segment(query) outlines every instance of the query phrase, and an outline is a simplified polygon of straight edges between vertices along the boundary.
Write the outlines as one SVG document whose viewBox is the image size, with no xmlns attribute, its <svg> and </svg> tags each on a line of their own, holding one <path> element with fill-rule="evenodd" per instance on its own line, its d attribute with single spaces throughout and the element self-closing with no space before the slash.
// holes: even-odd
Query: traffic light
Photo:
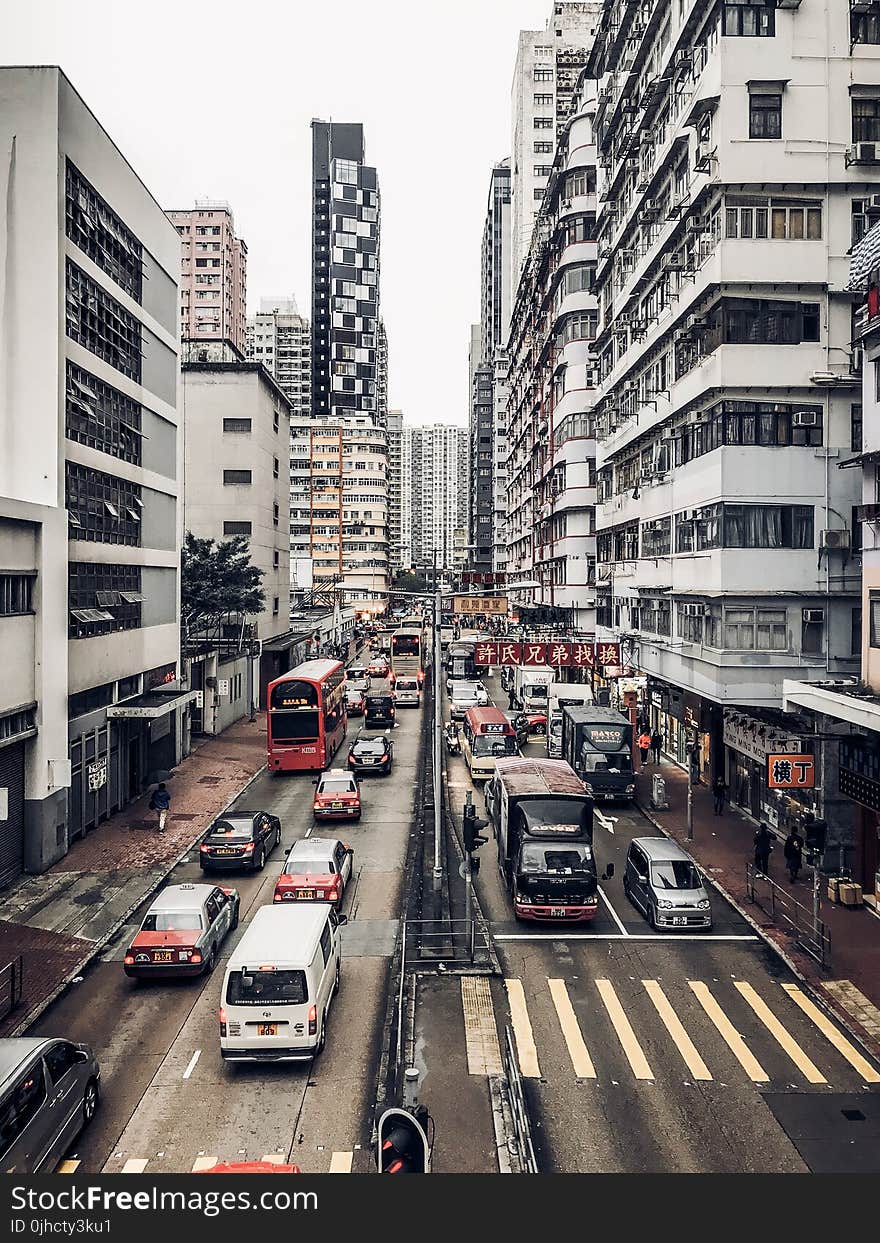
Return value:
<svg viewBox="0 0 880 1243">
<path fill-rule="evenodd" d="M 378 1124 L 376 1163 L 380 1173 L 424 1174 L 430 1172 L 430 1148 L 426 1132 L 417 1117 L 408 1111 L 400 1108 L 390 1108 L 383 1113 Z"/>
<path fill-rule="evenodd" d="M 827 826 L 826 819 L 807 819 L 805 826 L 805 842 L 808 849 L 820 855 L 824 853 L 826 840 Z"/>
<path fill-rule="evenodd" d="M 479 836 L 478 830 L 486 827 L 488 821 L 476 818 L 476 805 L 470 803 L 465 805 L 463 813 L 463 834 L 465 851 L 469 854 L 487 842 L 488 838 Z"/>
</svg>

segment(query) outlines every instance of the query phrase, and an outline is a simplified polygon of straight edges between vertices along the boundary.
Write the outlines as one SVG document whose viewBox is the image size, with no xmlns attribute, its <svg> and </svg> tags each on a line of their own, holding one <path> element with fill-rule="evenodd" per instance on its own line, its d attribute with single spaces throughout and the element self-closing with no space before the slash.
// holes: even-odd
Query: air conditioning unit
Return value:
<svg viewBox="0 0 880 1243">
<path fill-rule="evenodd" d="M 857 517 L 859 520 L 871 523 L 880 522 L 880 503 L 870 503 L 862 505 L 857 508 Z"/>
<path fill-rule="evenodd" d="M 708 331 L 712 326 L 712 320 L 707 316 L 696 315 L 690 318 L 690 327 L 692 331 L 699 332 Z"/>
<path fill-rule="evenodd" d="M 632 320 L 631 327 L 631 333 L 634 339 L 639 339 L 646 335 L 646 323 L 643 319 Z"/>
<path fill-rule="evenodd" d="M 851 532 L 847 529 L 829 529 L 820 532 L 820 548 L 829 551 L 848 551 L 851 546 Z"/>
<path fill-rule="evenodd" d="M 870 199 L 870 203 L 867 205 L 869 210 L 876 211 L 880 211 L 880 194 L 873 194 Z"/>
<path fill-rule="evenodd" d="M 871 142 L 860 142 L 847 148 L 845 159 L 846 164 L 872 164 L 880 162 L 880 144 Z"/>
<path fill-rule="evenodd" d="M 633 316 L 631 312 L 623 312 L 618 317 L 618 325 L 623 326 L 627 326 L 631 323 Z"/>
<path fill-rule="evenodd" d="M 572 199 L 568 198 L 562 201 L 562 205 L 563 209 L 570 209 L 572 206 Z"/>
<path fill-rule="evenodd" d="M 666 442 L 673 440 L 673 432 L 671 428 L 666 428 L 661 431 L 660 436 L 660 440 Z"/>
<path fill-rule="evenodd" d="M 684 326 L 677 329 L 674 333 L 674 340 L 677 341 L 689 340 L 693 337 L 693 333 L 689 327 Z"/>
<path fill-rule="evenodd" d="M 863 348 L 859 346 L 853 348 L 850 357 L 850 373 L 856 375 L 861 375 L 863 364 Z"/>
<path fill-rule="evenodd" d="M 820 608 L 804 608 L 802 611 L 802 621 L 809 624 L 824 623 L 825 619 L 825 610 Z"/>
<path fill-rule="evenodd" d="M 799 410 L 792 413 L 792 425 L 795 427 L 815 427 L 820 425 L 821 421 L 821 412 L 812 410 Z"/>
</svg>

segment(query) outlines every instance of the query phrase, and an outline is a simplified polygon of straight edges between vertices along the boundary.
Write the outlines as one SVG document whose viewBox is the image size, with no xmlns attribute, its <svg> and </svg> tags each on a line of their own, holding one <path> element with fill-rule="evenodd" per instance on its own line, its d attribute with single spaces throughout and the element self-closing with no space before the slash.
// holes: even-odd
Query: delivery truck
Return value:
<svg viewBox="0 0 880 1243">
<path fill-rule="evenodd" d="M 593 692 L 589 684 L 553 681 L 548 688 L 547 729 L 547 749 L 549 758 L 562 758 L 562 708 L 567 707 L 587 706 L 593 703 Z"/>
<path fill-rule="evenodd" d="M 633 801 L 635 793 L 635 777 L 632 760 L 632 725 L 626 717 L 609 707 L 592 705 L 584 707 L 562 707 L 562 737 L 563 757 L 585 783 L 587 790 L 595 802 Z"/>
</svg>

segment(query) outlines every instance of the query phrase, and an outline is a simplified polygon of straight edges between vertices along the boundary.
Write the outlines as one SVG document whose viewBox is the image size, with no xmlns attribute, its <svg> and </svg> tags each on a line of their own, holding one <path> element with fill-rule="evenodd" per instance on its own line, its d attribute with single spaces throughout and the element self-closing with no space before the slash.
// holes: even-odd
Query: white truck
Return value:
<svg viewBox="0 0 880 1243">
<path fill-rule="evenodd" d="M 515 705 L 524 712 L 546 712 L 548 704 L 548 689 L 554 678 L 554 669 L 548 666 L 519 665 L 515 667 L 512 693 Z"/>
<path fill-rule="evenodd" d="M 587 684 L 553 681 L 548 688 L 547 749 L 549 758 L 562 758 L 562 708 L 568 706 L 584 706 L 592 704 L 594 700 L 592 688 Z"/>
</svg>

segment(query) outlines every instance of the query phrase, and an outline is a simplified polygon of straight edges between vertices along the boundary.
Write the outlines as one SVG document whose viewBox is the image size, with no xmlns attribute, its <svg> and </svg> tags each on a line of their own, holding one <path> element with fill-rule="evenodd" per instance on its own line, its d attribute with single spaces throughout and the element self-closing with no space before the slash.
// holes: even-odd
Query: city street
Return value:
<svg viewBox="0 0 880 1243">
<path fill-rule="evenodd" d="M 115 1172 L 181 1173 L 219 1161 L 269 1160 L 296 1163 L 307 1173 L 373 1168 L 365 1117 L 375 1084 L 387 973 L 394 942 L 404 860 L 410 832 L 423 712 L 402 710 L 394 730 L 395 762 L 390 776 L 363 779 L 363 816 L 359 822 L 313 826 L 311 774 L 272 778 L 264 772 L 234 806 L 266 809 L 281 817 L 285 851 L 275 850 L 262 873 L 220 876 L 220 883 L 235 885 L 243 896 L 240 928 L 226 940 L 213 976 L 187 981 L 137 983 L 123 976 L 122 961 L 135 920 L 76 985 L 45 1013 L 30 1034 L 59 1034 L 91 1044 L 101 1062 L 103 1097 L 96 1119 L 80 1138 L 64 1169 Z M 354 882 L 349 885 L 344 908 L 342 989 L 330 1015 L 326 1050 L 314 1065 L 224 1065 L 220 1057 L 217 1018 L 224 964 L 258 906 L 270 901 L 287 846 L 310 833 L 339 837 L 354 847 Z M 201 879 L 195 851 L 168 878 L 171 884 Z M 359 724 L 355 718 L 333 763 L 343 765 Z"/>
</svg>

